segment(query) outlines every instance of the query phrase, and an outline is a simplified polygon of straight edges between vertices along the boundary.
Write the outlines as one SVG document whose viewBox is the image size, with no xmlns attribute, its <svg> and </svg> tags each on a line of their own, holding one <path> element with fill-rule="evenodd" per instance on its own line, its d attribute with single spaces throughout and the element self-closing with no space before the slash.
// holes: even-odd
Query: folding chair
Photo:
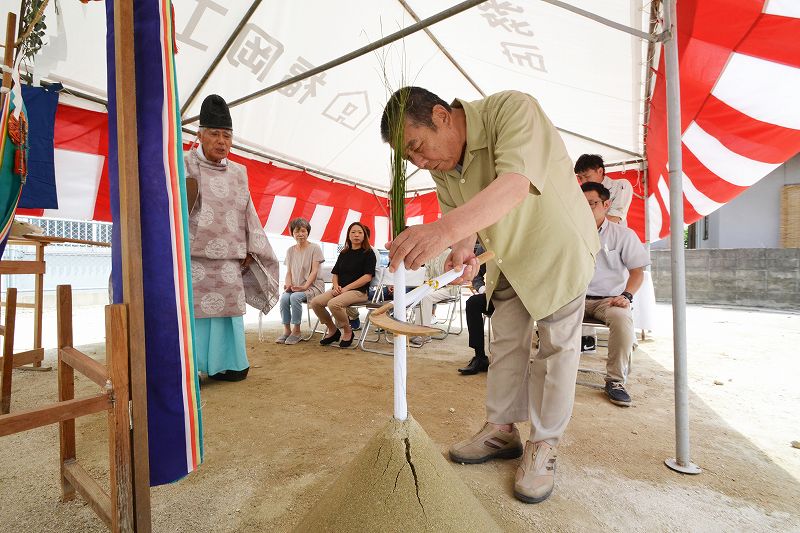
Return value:
<svg viewBox="0 0 800 533">
<path fill-rule="evenodd" d="M 383 330 L 378 330 L 374 339 L 368 339 L 369 331 L 372 324 L 371 319 L 372 312 L 380 307 L 385 303 L 383 295 L 385 285 L 384 280 L 386 269 L 381 274 L 373 296 L 370 301 L 355 307 L 363 307 L 367 309 L 367 314 L 363 323 L 358 345 L 363 351 L 389 356 L 393 356 L 393 351 L 389 352 L 373 348 L 368 348 L 366 344 L 378 344 L 384 341 L 389 344 L 393 343 L 388 333 Z"/>
</svg>

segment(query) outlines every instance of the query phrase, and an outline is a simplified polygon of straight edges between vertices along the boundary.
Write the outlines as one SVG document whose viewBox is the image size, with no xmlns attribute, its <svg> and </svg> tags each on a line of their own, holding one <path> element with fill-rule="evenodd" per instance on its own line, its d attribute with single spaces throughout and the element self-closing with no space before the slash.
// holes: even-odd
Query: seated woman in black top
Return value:
<svg viewBox="0 0 800 533">
<path fill-rule="evenodd" d="M 376 257 L 370 246 L 365 227 L 359 222 L 354 222 L 348 227 L 346 242 L 332 270 L 333 278 L 333 288 L 313 298 L 309 305 L 327 329 L 326 334 L 319 344 L 326 345 L 338 341 L 341 348 L 349 347 L 353 340 L 353 333 L 346 312 L 346 306 L 367 302 L 367 290 L 375 271 Z M 331 318 L 331 313 L 336 322 L 336 326 Z M 338 328 L 343 328 L 341 333 Z"/>
</svg>

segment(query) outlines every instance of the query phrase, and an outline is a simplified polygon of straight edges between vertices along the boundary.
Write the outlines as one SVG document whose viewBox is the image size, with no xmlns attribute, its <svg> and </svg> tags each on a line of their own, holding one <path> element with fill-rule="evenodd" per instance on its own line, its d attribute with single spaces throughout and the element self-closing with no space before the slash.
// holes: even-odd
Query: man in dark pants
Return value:
<svg viewBox="0 0 800 533">
<path fill-rule="evenodd" d="M 475 354 L 466 367 L 457 369 L 463 375 L 472 375 L 482 372 L 487 372 L 489 367 L 489 360 L 485 352 L 483 315 L 491 316 L 495 308 L 489 300 L 487 310 L 487 301 L 484 282 L 485 266 L 481 265 L 478 275 L 472 280 L 472 287 L 479 292 L 467 298 L 465 306 L 466 321 L 469 336 L 468 345 L 474 350 Z M 480 255 L 485 251 L 478 243 L 475 248 L 475 256 Z"/>
</svg>

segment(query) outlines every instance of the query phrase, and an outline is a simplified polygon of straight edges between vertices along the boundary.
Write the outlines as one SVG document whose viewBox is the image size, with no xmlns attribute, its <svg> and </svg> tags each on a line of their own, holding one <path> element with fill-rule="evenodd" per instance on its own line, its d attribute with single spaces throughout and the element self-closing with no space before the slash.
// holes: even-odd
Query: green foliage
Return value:
<svg viewBox="0 0 800 533">
<path fill-rule="evenodd" d="M 404 136 L 405 113 L 406 103 L 408 95 L 407 91 L 400 91 L 399 96 L 399 106 L 395 117 L 390 113 L 389 119 L 391 136 L 390 143 L 390 167 L 392 182 L 389 198 L 392 224 L 392 238 L 396 237 L 405 227 L 405 192 L 407 165 L 402 148 Z"/>
<path fill-rule="evenodd" d="M 45 15 L 43 14 L 33 27 L 22 46 L 26 58 L 31 58 L 40 50 L 44 43 L 46 28 L 45 19 Z M 23 24 L 23 29 L 27 30 L 41 7 L 47 0 L 27 0 L 24 5 Z"/>
</svg>

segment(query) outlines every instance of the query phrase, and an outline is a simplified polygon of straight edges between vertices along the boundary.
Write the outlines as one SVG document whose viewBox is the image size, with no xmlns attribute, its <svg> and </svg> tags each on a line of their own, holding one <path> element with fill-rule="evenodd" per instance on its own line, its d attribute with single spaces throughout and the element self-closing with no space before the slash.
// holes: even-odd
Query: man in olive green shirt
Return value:
<svg viewBox="0 0 800 533">
<path fill-rule="evenodd" d="M 478 237 L 486 250 L 496 253 L 486 272 L 487 297 L 495 307 L 492 323 L 495 333 L 487 382 L 487 423 L 476 435 L 451 447 L 450 456 L 455 462 L 481 463 L 491 459 L 523 457 L 515 478 L 514 495 L 529 504 L 545 500 L 553 491 L 557 444 L 572 414 L 585 290 L 594 272 L 594 257 L 600 246 L 594 222 L 572 170 L 572 165 L 560 136 L 532 96 L 513 91 L 502 92 L 472 103 L 457 99 L 450 105 L 423 88 L 405 87 L 396 92 L 387 104 L 381 125 L 382 140 L 389 143 L 396 131 L 390 117 L 404 116 L 402 139 L 392 145 L 420 168 L 432 171 L 443 216 L 437 222 L 409 227 L 391 243 L 390 271 L 403 263 L 414 270 L 449 246 L 453 248 L 445 268 L 463 268 L 463 276 L 455 282 L 472 279 L 478 270 L 472 247 Z M 531 434 L 524 448 L 514 422 L 531 421 Z M 531 360 L 533 324 L 538 323 L 539 345 Z"/>
</svg>

